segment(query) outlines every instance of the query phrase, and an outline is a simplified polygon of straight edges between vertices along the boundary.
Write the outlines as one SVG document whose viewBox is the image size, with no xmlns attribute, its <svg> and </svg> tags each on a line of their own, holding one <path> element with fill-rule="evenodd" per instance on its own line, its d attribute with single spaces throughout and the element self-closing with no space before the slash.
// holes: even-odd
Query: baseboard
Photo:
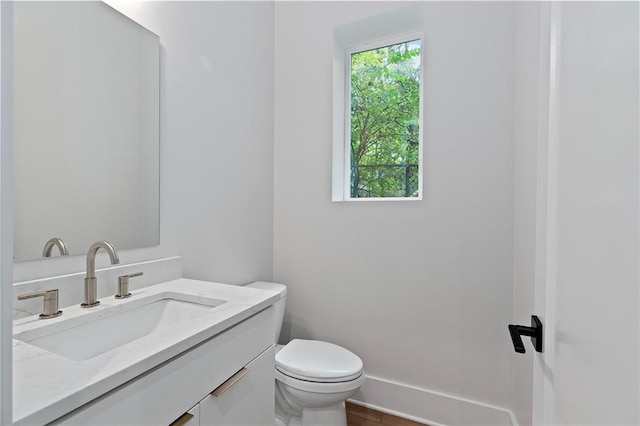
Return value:
<svg viewBox="0 0 640 426">
<path fill-rule="evenodd" d="M 518 426 L 512 413 L 508 410 L 479 402 L 384 379 L 367 375 L 364 385 L 349 401 L 353 403 L 407 419 L 435 426 L 481 425 L 494 426 Z"/>
</svg>

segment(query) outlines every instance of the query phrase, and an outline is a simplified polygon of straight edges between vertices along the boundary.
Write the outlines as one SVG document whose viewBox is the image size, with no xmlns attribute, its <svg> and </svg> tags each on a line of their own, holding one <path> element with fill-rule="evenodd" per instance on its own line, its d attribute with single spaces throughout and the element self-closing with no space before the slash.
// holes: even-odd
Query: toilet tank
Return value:
<svg viewBox="0 0 640 426">
<path fill-rule="evenodd" d="M 281 294 L 281 298 L 273 304 L 275 310 L 277 323 L 276 327 L 276 331 L 274 343 L 277 344 L 279 340 L 280 333 L 282 326 L 285 308 L 287 291 L 287 287 L 285 285 L 276 283 L 260 281 L 257 281 L 244 286 L 254 288 L 268 290 L 277 292 Z"/>
</svg>

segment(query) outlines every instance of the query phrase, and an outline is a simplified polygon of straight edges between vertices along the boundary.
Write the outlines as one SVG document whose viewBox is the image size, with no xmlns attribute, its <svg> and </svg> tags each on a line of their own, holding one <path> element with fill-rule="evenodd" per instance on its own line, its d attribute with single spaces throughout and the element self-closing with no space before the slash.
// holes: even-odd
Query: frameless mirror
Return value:
<svg viewBox="0 0 640 426">
<path fill-rule="evenodd" d="M 14 174 L 15 178 L 14 215 L 14 261 L 42 258 L 46 242 L 54 237 L 63 239 L 70 255 L 84 254 L 92 243 L 98 240 L 109 240 L 118 250 L 159 244 L 159 37 L 102 2 L 44 2 L 14 2 Z M 53 255 L 58 256 L 58 249 L 53 248 Z"/>
</svg>

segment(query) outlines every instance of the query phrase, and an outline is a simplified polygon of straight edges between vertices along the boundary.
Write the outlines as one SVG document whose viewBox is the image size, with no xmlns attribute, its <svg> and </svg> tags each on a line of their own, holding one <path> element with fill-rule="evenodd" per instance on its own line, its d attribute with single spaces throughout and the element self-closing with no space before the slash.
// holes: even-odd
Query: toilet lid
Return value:
<svg viewBox="0 0 640 426">
<path fill-rule="evenodd" d="M 340 382 L 354 380 L 362 374 L 363 362 L 359 357 L 343 347 L 327 342 L 311 340 L 294 339 L 278 352 L 275 358 L 276 368 L 284 374 L 299 379 L 318 382 Z"/>
</svg>

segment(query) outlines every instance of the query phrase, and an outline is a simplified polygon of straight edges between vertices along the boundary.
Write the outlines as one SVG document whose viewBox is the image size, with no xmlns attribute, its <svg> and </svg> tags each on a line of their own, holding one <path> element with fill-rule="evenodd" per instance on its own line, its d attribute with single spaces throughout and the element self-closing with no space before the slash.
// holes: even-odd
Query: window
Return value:
<svg viewBox="0 0 640 426">
<path fill-rule="evenodd" d="M 421 83 L 422 79 L 421 60 L 421 35 L 394 39 L 374 44 L 369 44 L 346 50 L 345 92 L 346 96 L 345 114 L 344 163 L 344 199 L 420 199 L 422 194 L 421 175 Z"/>
</svg>

